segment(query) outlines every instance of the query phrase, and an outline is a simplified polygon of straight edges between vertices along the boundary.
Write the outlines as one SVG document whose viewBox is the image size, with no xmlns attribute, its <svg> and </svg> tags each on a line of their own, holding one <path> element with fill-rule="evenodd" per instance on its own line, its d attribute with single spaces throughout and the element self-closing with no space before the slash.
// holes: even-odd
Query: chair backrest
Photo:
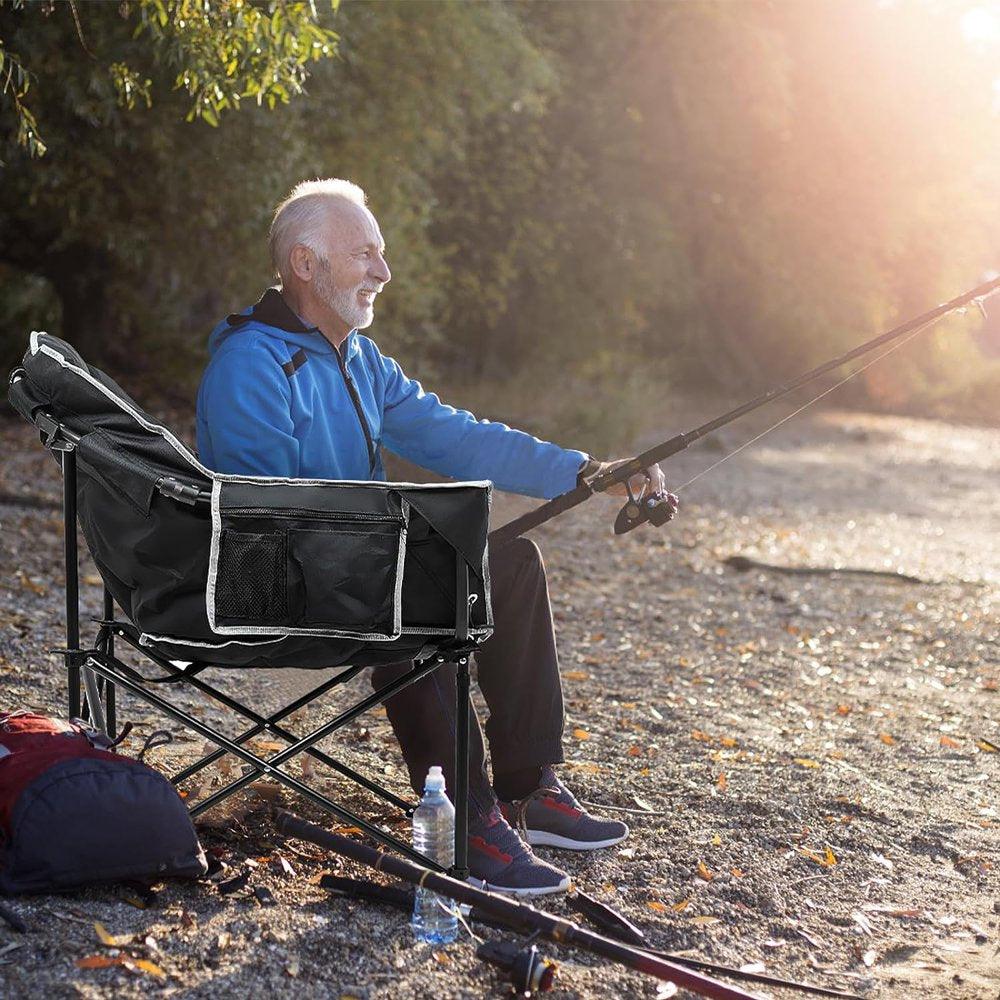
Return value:
<svg viewBox="0 0 1000 1000">
<path fill-rule="evenodd" d="M 70 345 L 45 333 L 33 333 L 22 367 L 11 376 L 10 402 L 26 419 L 38 423 L 40 413 L 54 419 L 76 437 L 77 513 L 84 537 L 107 588 L 148 644 L 177 659 L 200 659 L 237 666 L 324 666 L 405 659 L 447 640 L 455 633 L 456 558 L 469 566 L 472 642 L 488 637 L 492 625 L 486 556 L 490 486 L 484 483 L 435 485 L 313 482 L 219 475 L 201 465 L 194 454 L 168 429 L 155 421 L 109 377 L 87 364 Z M 308 627 L 295 627 L 308 605 L 278 616 L 275 602 L 259 604 L 264 619 L 254 628 L 247 613 L 258 605 L 240 601 L 239 577 L 257 563 L 260 580 L 289 572 L 300 591 L 310 582 L 301 570 L 303 543 L 322 560 L 336 557 L 328 538 L 311 550 L 308 523 L 289 521 L 288 511 L 314 505 L 355 514 L 392 507 L 407 514 L 399 537 L 392 612 L 394 630 L 326 627 L 307 621 Z M 266 535 L 268 516 L 253 522 L 238 517 L 249 508 L 271 511 L 281 524 L 270 531 L 274 537 L 293 535 L 300 550 L 286 571 L 283 542 L 247 547 L 247 537 Z M 181 503 L 160 489 L 169 480 L 205 502 Z M 315 587 L 334 599 L 328 573 L 318 572 Z M 252 591 L 256 583 L 248 577 L 243 590 Z M 220 580 L 228 571 L 229 589 Z"/>
</svg>

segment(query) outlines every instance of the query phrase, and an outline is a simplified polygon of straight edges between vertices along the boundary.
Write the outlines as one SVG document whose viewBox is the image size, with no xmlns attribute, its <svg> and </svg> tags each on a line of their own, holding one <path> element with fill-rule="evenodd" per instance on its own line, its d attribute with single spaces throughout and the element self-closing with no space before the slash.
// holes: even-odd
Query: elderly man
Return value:
<svg viewBox="0 0 1000 1000">
<path fill-rule="evenodd" d="M 384 480 L 381 445 L 426 468 L 457 479 L 492 480 L 501 489 L 541 498 L 553 498 L 606 467 L 581 451 L 569 450 L 443 404 L 357 331 L 372 324 L 375 299 L 390 279 L 382 234 L 360 188 L 346 180 L 326 180 L 300 183 L 276 210 L 268 243 L 281 288 L 269 288 L 253 308 L 230 316 L 211 333 L 209 362 L 198 395 L 197 434 L 201 461 L 222 473 L 347 480 Z M 487 777 L 483 734 L 476 720 L 471 737 L 469 865 L 473 875 L 495 890 L 540 895 L 565 890 L 570 880 L 561 870 L 535 857 L 529 844 L 588 851 L 617 844 L 629 834 L 625 823 L 591 817 L 554 773 L 553 765 L 562 762 L 563 703 L 545 573 L 539 551 L 532 542 L 521 538 L 489 554 L 496 632 L 477 654 L 478 681 L 491 713 L 485 727 L 492 757 L 493 783 Z M 385 706 L 417 792 L 431 764 L 443 764 L 453 788 L 454 676 L 438 670 L 391 698 Z M 372 685 L 382 686 L 409 664 L 374 669 Z M 517 813 L 524 821 L 527 845 L 509 823 Z M 656 486 L 663 482 L 658 468 L 650 470 Z"/>
</svg>

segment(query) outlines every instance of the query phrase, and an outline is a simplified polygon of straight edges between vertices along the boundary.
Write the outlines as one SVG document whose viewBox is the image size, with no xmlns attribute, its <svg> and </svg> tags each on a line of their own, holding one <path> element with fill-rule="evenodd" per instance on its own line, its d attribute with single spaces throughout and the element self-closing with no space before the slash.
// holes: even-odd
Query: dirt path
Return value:
<svg viewBox="0 0 1000 1000">
<path fill-rule="evenodd" d="M 625 811 L 634 833 L 623 849 L 579 857 L 554 854 L 581 886 L 630 915 L 659 947 L 879 997 L 981 1000 L 1000 997 L 1000 752 L 1000 628 L 996 602 L 1000 589 L 1000 431 L 953 427 L 933 422 L 829 412 L 794 423 L 682 491 L 683 513 L 671 528 L 612 537 L 613 504 L 595 501 L 537 533 L 550 568 L 567 700 L 567 776 L 583 799 Z M 269 885 L 279 905 L 262 907 L 247 893 L 222 899 L 212 886 L 166 885 L 153 909 L 137 910 L 111 890 L 17 902 L 33 932 L 19 937 L 0 925 L 0 995 L 95 997 L 161 995 L 198 997 L 501 996 L 497 980 L 464 943 L 437 955 L 414 945 L 401 915 L 331 899 L 312 882 L 330 863 L 283 847 L 297 874 L 284 873 L 265 829 L 253 815 L 205 835 L 234 868 L 256 858 L 252 884 Z M 59 670 L 45 649 L 59 644 L 58 532 L 55 511 L 4 506 L 0 587 L 0 668 L 5 704 L 59 709 Z M 654 982 L 566 952 L 553 997 L 656 996 Z M 58 494 L 56 475 L 20 424 L 1 424 L 2 493 Z M 92 921 L 136 938 L 167 975 L 165 982 L 118 968 L 80 971 L 73 962 L 100 951 Z M 401 790 L 403 781 L 384 718 L 374 715 L 336 747 Z M 916 584 L 865 576 L 738 572 L 723 563 L 734 553 L 776 565 L 896 570 L 929 582 Z M 670 463 L 670 482 L 683 483 L 742 439 L 737 434 Z M 191 740 L 156 753 L 161 764 L 191 755 L 199 746 Z M 500 498 L 496 523 L 531 505 L 516 498 Z M 258 680 L 262 702 L 289 680 L 271 675 Z M 158 720 L 141 708 L 132 712 L 141 738 Z M 100 590 L 85 568 L 86 598 L 95 612 Z"/>
</svg>

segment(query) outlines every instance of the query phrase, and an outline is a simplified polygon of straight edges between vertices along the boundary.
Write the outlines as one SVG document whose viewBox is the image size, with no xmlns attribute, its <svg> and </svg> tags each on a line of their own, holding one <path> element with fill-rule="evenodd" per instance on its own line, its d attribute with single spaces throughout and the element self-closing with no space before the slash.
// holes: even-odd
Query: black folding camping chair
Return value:
<svg viewBox="0 0 1000 1000">
<path fill-rule="evenodd" d="M 491 487 L 489 483 L 413 484 L 286 479 L 218 474 L 206 468 L 169 430 L 153 421 L 112 379 L 88 365 L 70 345 L 45 333 L 33 333 L 23 364 L 10 375 L 9 398 L 15 409 L 34 425 L 62 467 L 66 573 L 66 663 L 71 718 L 86 714 L 94 726 L 116 735 L 116 690 L 129 692 L 219 747 L 171 777 L 177 784 L 229 753 L 248 765 L 241 776 L 193 805 L 192 815 L 206 810 L 265 775 L 421 864 L 430 862 L 407 844 L 282 769 L 295 755 L 306 754 L 410 815 L 414 805 L 315 746 L 365 712 L 447 662 L 457 667 L 456 810 L 455 875 L 467 875 L 469 655 L 493 631 L 486 552 Z M 336 674 L 281 709 L 265 716 L 201 677 L 207 666 L 340 668 Z M 281 723 L 284 719 L 370 666 L 413 659 L 413 668 L 299 739 Z M 80 643 L 77 521 L 104 583 L 104 605 L 93 645 Z M 252 724 L 233 740 L 167 699 L 163 684 L 189 685 Z M 251 751 L 246 743 L 264 732 L 289 744 L 267 758 Z M 118 641 L 141 653 L 159 673 L 141 672 L 115 655 Z"/>
</svg>

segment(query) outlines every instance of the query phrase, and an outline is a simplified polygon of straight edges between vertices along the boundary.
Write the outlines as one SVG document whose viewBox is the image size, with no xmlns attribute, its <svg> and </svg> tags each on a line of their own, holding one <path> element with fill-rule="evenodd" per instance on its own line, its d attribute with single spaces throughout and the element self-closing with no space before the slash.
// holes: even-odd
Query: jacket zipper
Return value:
<svg viewBox="0 0 1000 1000">
<path fill-rule="evenodd" d="M 340 348 L 334 348 L 340 369 L 350 396 L 359 422 L 365 438 L 369 459 L 370 468 L 369 475 L 374 476 L 376 464 L 376 451 L 369 427 L 365 418 L 360 399 L 353 380 L 349 373 L 345 362 L 342 356 Z"/>
</svg>

